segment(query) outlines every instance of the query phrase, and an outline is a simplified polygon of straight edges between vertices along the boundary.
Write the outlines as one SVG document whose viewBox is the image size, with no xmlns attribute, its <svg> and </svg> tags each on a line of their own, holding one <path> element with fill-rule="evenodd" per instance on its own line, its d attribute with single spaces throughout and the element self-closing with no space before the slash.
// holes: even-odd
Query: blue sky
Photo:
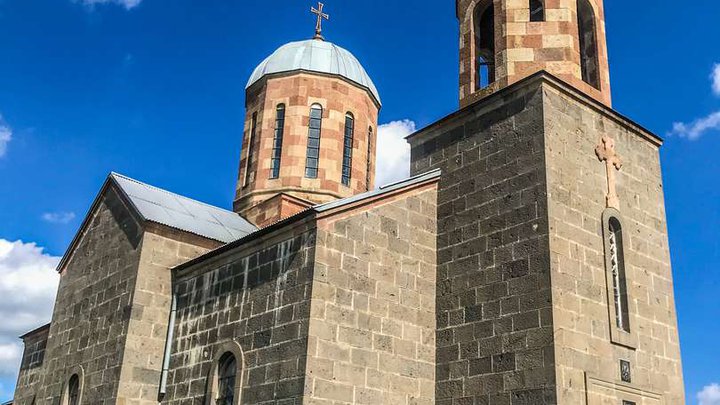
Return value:
<svg viewBox="0 0 720 405">
<path fill-rule="evenodd" d="M 31 287 L 0 282 L 0 291 L 39 299 L 18 299 L 0 309 L 0 315 L 28 306 L 47 307 L 51 300 L 37 291 L 51 291 L 57 278 L 48 269 L 64 251 L 107 173 L 112 170 L 225 208 L 231 206 L 242 134 L 245 83 L 254 67 L 273 50 L 287 41 L 310 38 L 315 22 L 308 12 L 311 2 L 304 0 L 116 0 L 0 0 L 0 270 L 18 277 L 33 275 Z M 720 68 L 713 92 L 713 69 L 720 60 L 720 1 L 706 0 L 682 2 L 606 0 L 607 25 L 615 108 L 667 139 L 662 155 L 688 403 L 700 403 L 697 394 L 705 388 L 702 405 L 720 405 L 720 388 L 711 388 L 711 383 L 720 383 L 720 321 L 720 245 L 716 229 L 720 228 Z M 326 1 L 331 18 L 325 32 L 327 38 L 350 50 L 361 60 L 379 88 L 384 104 L 380 119 L 389 133 L 424 126 L 457 109 L 457 25 L 451 0 L 394 0 Z M 16 333 L 46 315 L 47 309 L 27 309 L 26 321 L 0 328 L 0 363 L 10 364 L 17 356 Z M 0 367 L 0 401 L 10 396 L 15 377 L 10 367 Z"/>
</svg>

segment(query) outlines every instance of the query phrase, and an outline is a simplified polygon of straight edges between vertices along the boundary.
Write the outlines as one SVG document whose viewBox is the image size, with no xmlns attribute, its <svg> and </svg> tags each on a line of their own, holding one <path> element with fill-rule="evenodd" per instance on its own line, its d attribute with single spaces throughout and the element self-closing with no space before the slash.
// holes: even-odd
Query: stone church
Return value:
<svg viewBox="0 0 720 405">
<path fill-rule="evenodd" d="M 51 323 L 23 335 L 25 350 L 13 403 L 77 405 L 203 404 L 540 405 L 681 405 L 685 402 L 659 153 L 663 140 L 612 108 L 603 0 L 456 0 L 459 27 L 459 110 L 410 136 L 412 178 L 376 189 L 375 174 L 380 94 L 360 62 L 348 51 L 322 38 L 323 9 L 312 9 L 318 20 L 315 38 L 283 45 L 257 67 L 247 85 L 244 136 L 233 212 L 210 206 L 114 173 L 109 175 L 58 268 L 61 278 Z"/>
</svg>

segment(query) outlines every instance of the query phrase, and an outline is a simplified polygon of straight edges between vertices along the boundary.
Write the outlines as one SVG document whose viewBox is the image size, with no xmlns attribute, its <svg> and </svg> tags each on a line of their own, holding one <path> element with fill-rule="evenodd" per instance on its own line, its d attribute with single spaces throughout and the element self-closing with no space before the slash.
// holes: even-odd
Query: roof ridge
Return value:
<svg viewBox="0 0 720 405">
<path fill-rule="evenodd" d="M 400 184 L 407 183 L 411 182 L 419 178 L 429 176 L 441 171 L 442 170 L 437 168 L 432 170 L 431 170 L 412 176 L 405 178 L 405 179 L 389 183 L 378 187 L 379 190 L 382 190 L 396 186 Z"/>
<path fill-rule="evenodd" d="M 127 176 L 113 171 L 110 176 L 120 177 L 121 178 L 155 190 L 161 192 L 183 199 L 212 208 L 235 214 L 239 216 L 240 215 L 228 209 L 223 208 L 207 203 L 164 189 L 141 181 Z M 141 197 L 135 196 L 139 199 Z"/>
<path fill-rule="evenodd" d="M 373 190 L 338 200 L 316 205 L 311 208 L 318 212 L 320 212 L 339 207 L 352 203 L 379 196 L 410 186 L 432 179 L 439 177 L 441 173 L 441 169 L 435 169 L 383 186 Z"/>
</svg>

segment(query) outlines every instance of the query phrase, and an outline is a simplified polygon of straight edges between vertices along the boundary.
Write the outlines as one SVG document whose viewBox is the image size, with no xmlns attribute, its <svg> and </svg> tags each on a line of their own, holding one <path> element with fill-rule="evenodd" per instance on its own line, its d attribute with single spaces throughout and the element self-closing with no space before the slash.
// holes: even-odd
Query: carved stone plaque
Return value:
<svg viewBox="0 0 720 405">
<path fill-rule="evenodd" d="M 629 362 L 621 359 L 620 364 L 620 369 L 621 379 L 623 382 L 630 383 L 632 382 L 631 370 L 631 366 Z"/>
</svg>

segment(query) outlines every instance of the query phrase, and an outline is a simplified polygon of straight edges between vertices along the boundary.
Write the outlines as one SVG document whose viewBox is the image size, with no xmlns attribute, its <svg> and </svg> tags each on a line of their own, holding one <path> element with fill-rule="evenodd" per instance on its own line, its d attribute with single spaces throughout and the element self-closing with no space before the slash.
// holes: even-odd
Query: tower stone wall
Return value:
<svg viewBox="0 0 720 405">
<path fill-rule="evenodd" d="M 458 399 L 493 404 L 636 404 L 684 404 L 684 392 L 659 159 L 660 138 L 553 76 L 541 72 L 500 91 L 412 136 L 412 172 L 416 173 L 435 168 L 443 169 L 438 196 L 437 404 L 454 404 Z M 624 164 L 615 177 L 620 204 L 613 212 L 622 219 L 629 320 L 628 332 L 617 328 L 611 262 L 605 242 L 604 217 L 607 211 L 608 176 L 605 163 L 599 161 L 595 150 L 603 137 L 612 137 Z"/>
<path fill-rule="evenodd" d="M 410 139 L 412 150 L 412 173 L 420 173 L 432 169 L 442 169 L 438 195 L 437 356 L 436 405 L 452 405 L 463 403 L 503 405 L 529 405 L 556 404 L 556 374 L 548 228 L 547 183 L 545 169 L 543 101 L 542 91 L 536 87 L 516 87 L 490 97 L 413 135 Z"/>
<path fill-rule="evenodd" d="M 659 151 L 661 141 L 646 130 L 600 105 L 586 102 L 556 88 L 545 87 L 544 106 L 549 206 L 550 244 L 558 392 L 558 403 L 569 404 L 581 403 L 588 396 L 588 405 L 611 403 L 621 404 L 623 400 L 638 404 L 683 404 L 685 399 L 668 239 Z M 604 136 L 611 136 L 624 165 L 616 176 L 623 230 L 625 265 L 627 274 L 630 334 L 615 328 L 611 289 L 606 277 L 607 272 L 603 239 L 603 213 L 606 209 L 605 190 L 607 186 L 605 164 L 599 161 L 593 150 Z M 630 382 L 621 381 L 620 361 L 628 361 L 630 368 Z"/>
<path fill-rule="evenodd" d="M 594 14 L 595 25 L 594 36 L 597 42 L 596 51 L 598 60 L 599 82 L 597 88 L 583 81 L 581 62 L 578 16 L 578 0 L 544 0 L 537 2 L 544 6 L 543 21 L 530 21 L 530 0 L 457 0 L 456 4 L 460 30 L 460 105 L 466 106 L 489 94 L 542 70 L 553 74 L 607 105 L 611 105 L 611 95 L 603 0 L 587 0 Z M 479 33 L 476 27 L 476 11 L 490 6 L 494 7 L 494 65 L 489 68 L 494 70 L 495 81 L 484 88 L 479 85 L 477 76 L 478 66 L 476 37 Z"/>
<path fill-rule="evenodd" d="M 282 218 L 281 213 L 294 213 L 313 204 L 327 202 L 361 193 L 374 188 L 377 123 L 379 105 L 367 90 L 341 78 L 324 75 L 298 72 L 269 76 L 248 88 L 243 146 L 236 194 L 235 210 L 256 220 L 258 225 L 266 225 Z M 323 113 L 320 146 L 320 158 L 317 178 L 308 178 L 305 173 L 308 142 L 308 129 L 310 118 L 310 109 L 313 104 L 322 105 Z M 353 115 L 354 123 L 350 184 L 346 187 L 342 182 L 343 153 L 346 117 L 347 112 Z M 277 105 L 285 105 L 282 149 L 279 176 L 272 176 L 271 167 L 276 131 Z M 285 199 L 272 199 L 279 194 L 287 194 L 306 203 L 299 205 Z M 253 117 L 257 113 L 255 137 L 252 136 Z"/>
</svg>

